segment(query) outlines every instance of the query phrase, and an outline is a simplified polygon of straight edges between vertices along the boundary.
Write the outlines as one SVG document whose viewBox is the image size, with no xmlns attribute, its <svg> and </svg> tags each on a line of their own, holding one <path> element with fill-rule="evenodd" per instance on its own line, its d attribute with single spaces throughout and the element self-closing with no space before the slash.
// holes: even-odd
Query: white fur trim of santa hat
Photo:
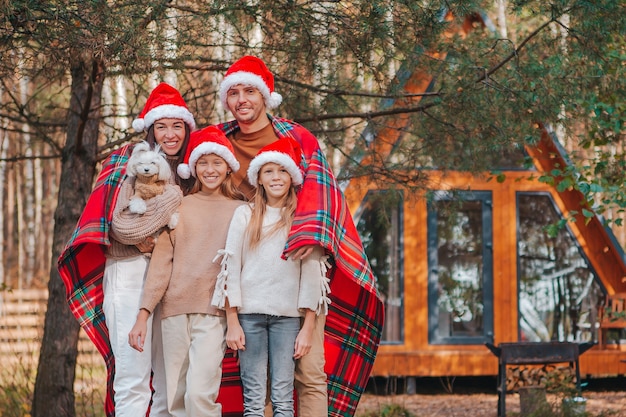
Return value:
<svg viewBox="0 0 626 417">
<path fill-rule="evenodd" d="M 285 153 L 277 151 L 265 151 L 256 156 L 250 163 L 247 173 L 249 183 L 256 188 L 258 185 L 258 174 L 263 165 L 270 163 L 275 163 L 284 167 L 291 176 L 293 185 L 299 185 L 303 183 L 303 178 L 301 170 L 295 163 L 292 157 Z"/>
<path fill-rule="evenodd" d="M 190 155 L 188 164 L 179 164 L 177 171 L 180 176 L 185 179 L 189 178 L 189 175 L 196 177 L 195 165 L 202 155 L 215 154 L 223 158 L 232 170 L 233 172 L 237 172 L 241 166 L 233 154 L 225 146 L 212 142 L 205 142 L 195 147 Z M 186 177 L 183 175 L 187 169 L 189 173 Z"/>
<path fill-rule="evenodd" d="M 136 118 L 132 123 L 133 128 L 137 131 L 146 131 L 158 120 L 165 118 L 181 119 L 189 125 L 192 130 L 196 127 L 193 115 L 185 108 L 174 105 L 161 105 L 148 112 L 143 118 Z"/>
</svg>

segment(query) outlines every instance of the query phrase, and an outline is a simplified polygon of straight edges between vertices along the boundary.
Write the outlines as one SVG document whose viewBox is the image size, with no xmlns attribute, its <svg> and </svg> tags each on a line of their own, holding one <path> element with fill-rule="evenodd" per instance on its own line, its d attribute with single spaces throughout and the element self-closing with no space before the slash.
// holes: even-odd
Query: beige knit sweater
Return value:
<svg viewBox="0 0 626 417">
<path fill-rule="evenodd" d="M 180 215 L 178 224 L 173 231 L 165 230 L 158 238 L 149 267 L 140 307 L 152 312 L 158 303 L 162 302 L 162 317 L 196 313 L 216 315 L 222 315 L 225 313 L 210 305 L 220 267 L 219 263 L 213 263 L 213 259 L 219 249 L 224 248 L 231 218 L 236 208 L 245 203 L 237 200 L 230 200 L 223 197 L 217 199 L 213 196 L 208 196 L 199 192 L 185 196 L 179 210 Z"/>
<path fill-rule="evenodd" d="M 142 242 L 148 237 L 157 234 L 163 227 L 167 226 L 173 213 L 175 213 L 182 201 L 182 192 L 177 185 L 170 184 L 166 185 L 164 193 L 146 201 L 147 211 L 143 214 L 131 213 L 128 208 L 130 199 L 133 195 L 135 178 L 127 177 L 124 181 L 119 193 L 113 215 L 109 236 L 111 244 L 107 249 L 106 257 L 116 259 L 122 259 L 132 257 L 141 254 L 135 245 Z"/>
</svg>

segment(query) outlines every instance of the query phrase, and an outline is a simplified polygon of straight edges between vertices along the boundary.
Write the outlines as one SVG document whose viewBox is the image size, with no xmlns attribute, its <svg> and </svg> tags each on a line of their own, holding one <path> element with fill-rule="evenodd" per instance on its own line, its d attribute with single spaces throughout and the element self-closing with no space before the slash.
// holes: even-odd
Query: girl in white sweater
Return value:
<svg viewBox="0 0 626 417">
<path fill-rule="evenodd" d="M 239 169 L 239 164 L 234 155 L 232 144 L 220 130 L 211 126 L 192 133 L 184 164 L 178 165 L 178 174 L 183 178 L 196 177 L 196 184 L 190 194 L 184 197 L 180 207 L 178 223 L 175 229 L 161 234 L 157 241 L 148 272 L 139 311 L 135 325 L 129 334 L 129 342 L 133 348 L 141 351 L 141 344 L 145 339 L 148 318 L 158 303 L 162 306 L 162 328 L 168 410 L 173 417 L 199 416 L 222 417 L 221 405 L 216 402 L 221 380 L 221 366 L 225 351 L 226 318 L 224 312 L 210 305 L 220 267 L 212 262 L 212 255 L 224 247 L 229 224 L 236 208 L 243 203 L 243 195 L 231 184 L 232 173 Z"/>
<path fill-rule="evenodd" d="M 228 327 L 226 339 L 228 347 L 239 352 L 241 376 L 243 387 L 245 417 L 264 417 L 269 365 L 270 398 L 274 417 L 292 417 L 294 413 L 294 361 L 309 353 L 315 322 L 315 316 L 322 298 L 322 287 L 326 281 L 323 249 L 319 247 L 309 256 L 302 260 L 281 259 L 296 206 L 296 187 L 302 184 L 303 178 L 299 168 L 301 155 L 299 144 L 292 139 L 280 139 L 263 148 L 251 162 L 247 173 L 250 184 L 254 184 L 257 190 L 253 204 L 238 207 L 231 222 L 222 262 L 223 268 L 218 278 L 213 304 L 226 310 Z"/>
</svg>

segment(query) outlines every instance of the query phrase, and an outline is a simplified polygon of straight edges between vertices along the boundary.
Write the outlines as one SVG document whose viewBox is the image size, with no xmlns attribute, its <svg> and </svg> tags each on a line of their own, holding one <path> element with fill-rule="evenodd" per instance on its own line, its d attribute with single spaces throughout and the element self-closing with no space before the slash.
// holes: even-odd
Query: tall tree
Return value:
<svg viewBox="0 0 626 417">
<path fill-rule="evenodd" d="M 67 135 L 62 158 L 62 172 L 60 181 L 59 200 L 55 214 L 54 242 L 52 256 L 56 260 L 68 237 L 71 233 L 90 193 L 97 160 L 100 114 L 100 105 L 105 66 L 102 59 L 80 50 L 71 62 L 71 97 L 67 125 Z M 73 388 L 76 363 L 79 326 L 67 306 L 64 287 L 54 261 L 50 274 L 51 278 L 48 286 L 49 298 L 35 387 L 32 416 L 53 416 L 74 415 L 74 393 Z"/>
</svg>

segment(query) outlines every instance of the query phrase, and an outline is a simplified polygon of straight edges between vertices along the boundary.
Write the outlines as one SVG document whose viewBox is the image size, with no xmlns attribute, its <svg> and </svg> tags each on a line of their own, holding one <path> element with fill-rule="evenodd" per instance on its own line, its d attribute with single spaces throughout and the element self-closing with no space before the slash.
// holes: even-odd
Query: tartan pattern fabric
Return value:
<svg viewBox="0 0 626 417">
<path fill-rule="evenodd" d="M 239 360 L 234 351 L 227 348 L 222 365 L 222 379 L 219 394 L 217 400 L 222 406 L 222 417 L 243 417 L 243 389 L 240 378 Z"/>
<path fill-rule="evenodd" d="M 304 156 L 302 164 L 306 174 L 303 186 L 300 191 L 294 224 L 289 236 L 285 252 L 310 244 L 320 244 L 332 254 L 335 265 L 331 272 L 331 303 L 325 329 L 325 352 L 329 391 L 329 416 L 338 417 L 353 416 L 370 374 L 379 344 L 384 316 L 383 306 L 376 289 L 374 278 L 344 197 L 315 137 L 303 127 L 285 119 L 271 117 L 273 127 L 279 138 L 289 136 L 300 142 Z M 72 312 L 104 358 L 107 369 L 107 392 L 105 407 L 107 417 L 114 417 L 113 382 L 115 366 L 102 309 L 103 294 L 102 286 L 105 258 L 105 247 L 109 245 L 108 232 L 113 209 L 125 172 L 125 165 L 130 153 L 130 145 L 115 152 L 103 163 L 103 167 L 75 230 L 58 261 L 58 268 L 66 289 L 67 300 Z M 231 417 L 241 416 L 241 390 L 236 360 L 226 355 L 219 399 L 224 408 L 224 415 Z M 234 120 L 219 126 L 228 135 L 239 128 Z"/>
<path fill-rule="evenodd" d="M 71 311 L 104 359 L 107 371 L 107 389 L 104 407 L 107 417 L 115 417 L 113 382 L 115 371 L 115 362 L 109 341 L 109 336 L 102 307 L 104 295 L 102 285 L 105 263 L 105 248 L 109 245 L 108 232 L 118 194 L 125 176 L 126 163 L 133 147 L 128 144 L 110 155 L 104 162 L 96 183 L 75 229 L 59 258 L 57 266 L 66 289 L 66 297 Z M 223 365 L 224 373 L 219 397 L 226 417 L 240 417 L 243 410 L 238 365 L 232 354 L 227 352 Z"/>
<path fill-rule="evenodd" d="M 314 135 L 303 127 L 289 120 L 268 115 L 278 138 L 291 137 L 300 143 L 304 156 L 302 163 L 305 174 L 304 183 L 299 192 L 295 218 L 286 244 L 285 253 L 310 244 L 320 244 L 333 256 L 334 266 L 331 271 L 331 303 L 326 322 L 325 335 L 325 354 L 329 393 L 329 416 L 340 417 L 354 416 L 361 395 L 366 387 L 376 355 L 382 331 L 384 312 L 382 301 L 378 295 L 373 274 L 343 194 Z M 239 129 L 236 120 L 218 125 L 227 136 Z"/>
</svg>

